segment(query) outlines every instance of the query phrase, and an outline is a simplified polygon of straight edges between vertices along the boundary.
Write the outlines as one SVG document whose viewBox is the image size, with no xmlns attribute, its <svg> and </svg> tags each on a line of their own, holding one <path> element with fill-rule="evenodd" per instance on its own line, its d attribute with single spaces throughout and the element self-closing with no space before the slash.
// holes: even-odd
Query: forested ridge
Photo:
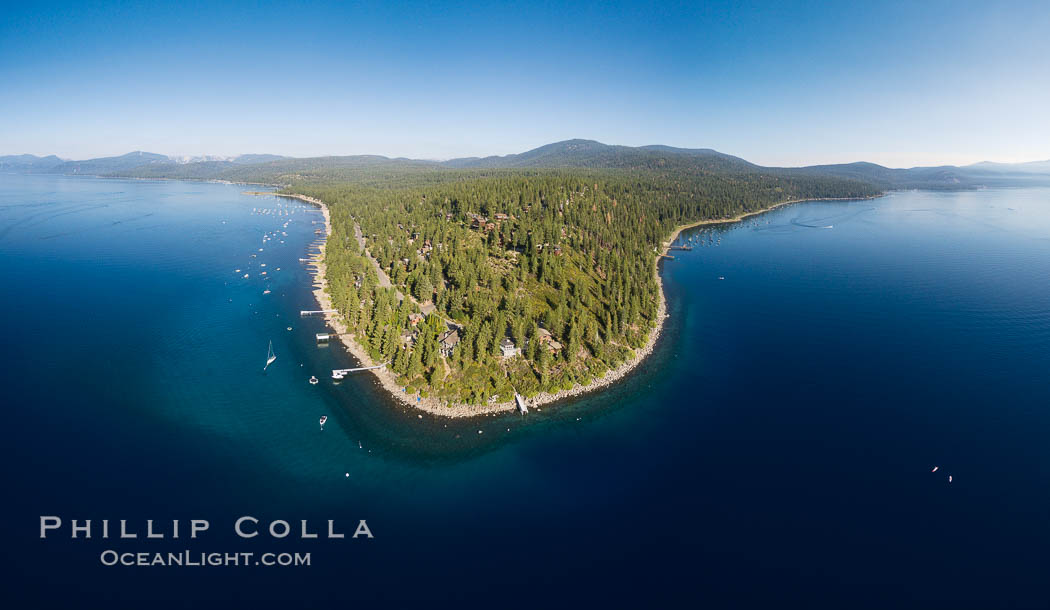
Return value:
<svg viewBox="0 0 1050 610">
<path fill-rule="evenodd" d="M 784 201 L 803 198 L 868 197 L 878 193 L 869 183 L 822 177 L 782 177 L 774 173 L 740 172 L 563 169 L 431 170 L 415 166 L 377 171 L 333 169 L 330 175 L 299 176 L 284 190 L 320 199 L 329 206 L 333 227 L 325 253 L 330 296 L 357 340 L 377 362 L 386 362 L 409 392 L 453 402 L 477 404 L 492 400 L 511 400 L 514 389 L 527 396 L 585 384 L 626 361 L 645 342 L 657 321 L 658 289 L 653 269 L 659 247 L 677 225 L 705 219 L 727 219 Z M 374 257 L 393 285 L 384 288 L 369 256 Z M 361 228 L 365 250 L 355 236 L 355 224 Z"/>
</svg>

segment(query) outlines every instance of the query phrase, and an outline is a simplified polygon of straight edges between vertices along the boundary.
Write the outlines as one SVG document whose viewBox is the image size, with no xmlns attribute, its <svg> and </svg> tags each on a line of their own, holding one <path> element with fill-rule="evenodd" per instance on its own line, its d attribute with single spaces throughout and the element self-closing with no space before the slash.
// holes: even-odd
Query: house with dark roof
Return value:
<svg viewBox="0 0 1050 610">
<path fill-rule="evenodd" d="M 505 337 L 500 343 L 500 348 L 502 356 L 505 358 L 513 357 L 519 354 L 520 350 L 513 342 L 510 338 Z"/>
<path fill-rule="evenodd" d="M 439 340 L 441 353 L 446 357 L 451 355 L 460 341 L 458 330 L 454 329 L 445 333 Z"/>
</svg>

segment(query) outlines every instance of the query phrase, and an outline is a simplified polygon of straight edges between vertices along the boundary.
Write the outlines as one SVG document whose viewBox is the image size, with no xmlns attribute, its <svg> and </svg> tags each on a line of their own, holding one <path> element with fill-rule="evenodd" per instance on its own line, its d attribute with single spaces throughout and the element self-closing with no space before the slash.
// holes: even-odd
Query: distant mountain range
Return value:
<svg viewBox="0 0 1050 610">
<path fill-rule="evenodd" d="M 13 155 L 0 157 L 0 171 L 9 172 L 25 172 L 46 171 L 60 165 L 65 161 L 54 155 L 40 157 L 33 155 L 23 154 L 21 155 Z"/>
<path fill-rule="evenodd" d="M 97 158 L 75 161 L 61 159 L 54 155 L 43 157 L 25 154 L 0 157 L 0 172 L 18 172 L 91 175 L 104 176 L 148 168 L 160 168 L 161 172 L 179 165 L 202 166 L 210 164 L 217 168 L 239 165 L 249 165 L 278 160 L 287 158 L 278 155 L 262 154 L 250 154 L 231 157 L 170 157 L 165 155 L 140 151 L 135 151 L 121 156 Z"/>
<path fill-rule="evenodd" d="M 202 179 L 281 183 L 296 179 L 340 177 L 349 173 L 386 169 L 441 170 L 554 169 L 603 169 L 649 171 L 680 171 L 695 173 L 831 176 L 865 182 L 886 189 L 917 188 L 942 189 L 961 189 L 994 186 L 1050 184 L 1050 160 L 1015 164 L 984 162 L 966 166 L 922 167 L 895 169 L 865 162 L 785 168 L 759 166 L 740 158 L 710 149 L 688 149 L 659 145 L 636 147 L 609 145 L 591 140 L 574 139 L 550 144 L 523 153 L 500 156 L 462 158 L 445 161 L 429 161 L 368 155 L 304 158 L 293 158 L 267 154 L 251 154 L 232 157 L 174 157 L 139 151 L 120 156 L 75 161 L 63 160 L 55 156 L 19 155 L 0 157 L 0 172 L 78 174 L 118 177 Z"/>
</svg>

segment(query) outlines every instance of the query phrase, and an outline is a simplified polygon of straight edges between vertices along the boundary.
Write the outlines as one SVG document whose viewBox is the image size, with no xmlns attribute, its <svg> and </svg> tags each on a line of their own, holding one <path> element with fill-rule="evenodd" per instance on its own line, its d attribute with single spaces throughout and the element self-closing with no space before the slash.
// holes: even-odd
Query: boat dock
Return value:
<svg viewBox="0 0 1050 610">
<path fill-rule="evenodd" d="M 307 316 L 319 314 L 324 314 L 337 313 L 337 310 L 333 309 L 327 310 L 301 310 L 300 313 L 301 316 Z"/>
<path fill-rule="evenodd" d="M 520 413 L 524 415 L 528 413 L 528 409 L 524 398 L 519 394 L 515 391 L 515 402 L 518 409 Z"/>
<path fill-rule="evenodd" d="M 366 367 L 343 369 L 332 369 L 332 379 L 340 379 L 347 374 L 357 372 L 382 368 L 386 366 L 387 362 L 382 364 Z"/>
</svg>

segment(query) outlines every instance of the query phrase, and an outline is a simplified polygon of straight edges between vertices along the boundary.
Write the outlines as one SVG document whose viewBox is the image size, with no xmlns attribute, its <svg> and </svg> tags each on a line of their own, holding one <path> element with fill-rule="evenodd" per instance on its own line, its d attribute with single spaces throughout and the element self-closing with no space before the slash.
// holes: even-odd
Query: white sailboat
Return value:
<svg viewBox="0 0 1050 610">
<path fill-rule="evenodd" d="M 269 344 L 267 360 L 263 370 L 265 371 L 267 367 L 271 364 L 276 360 L 276 356 L 273 349 L 272 344 L 272 339 Z"/>
</svg>

